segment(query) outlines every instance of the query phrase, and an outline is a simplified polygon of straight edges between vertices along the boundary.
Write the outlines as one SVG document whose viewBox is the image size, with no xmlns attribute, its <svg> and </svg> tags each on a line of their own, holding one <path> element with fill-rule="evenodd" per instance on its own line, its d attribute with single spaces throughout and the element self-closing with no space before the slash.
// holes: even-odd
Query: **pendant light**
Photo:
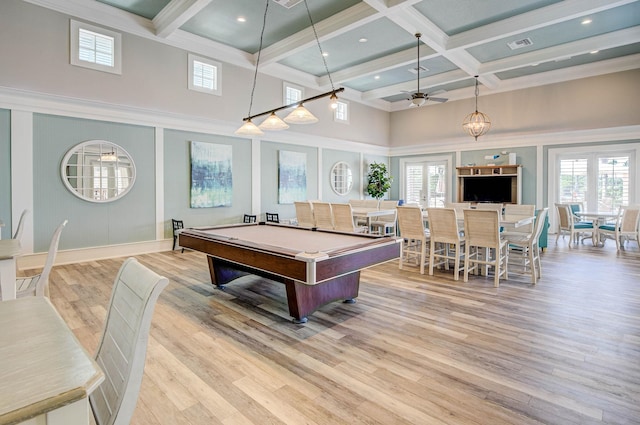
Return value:
<svg viewBox="0 0 640 425">
<path fill-rule="evenodd" d="M 479 94 L 478 77 L 476 74 L 475 79 L 475 111 L 467 116 L 464 120 L 462 126 L 465 131 L 477 141 L 477 138 L 487 133 L 491 127 L 491 123 L 489 117 L 485 114 L 478 111 L 477 102 Z"/>
<path fill-rule="evenodd" d="M 270 0 L 266 0 L 266 4 L 258 54 L 257 56 L 249 107 L 249 113 L 247 117 L 243 119 L 244 123 L 234 134 L 249 136 L 259 136 L 264 134 L 263 130 L 275 131 L 288 129 L 290 124 L 310 124 L 318 122 L 318 118 L 313 115 L 309 110 L 304 107 L 304 103 L 314 101 L 326 97 L 330 97 L 330 107 L 335 110 L 338 106 L 338 98 L 337 94 L 344 91 L 344 88 L 334 88 L 333 81 L 327 65 L 312 17 L 306 0 L 303 0 L 320 53 L 322 58 L 326 73 L 331 85 L 331 91 L 307 98 L 292 104 L 283 106 L 257 114 L 252 115 L 251 112 L 257 78 L 257 75 L 263 43 L 263 39 L 266 23 L 266 18 Z M 283 120 L 277 116 L 275 112 L 292 108 L 296 108 Z M 255 125 L 251 119 L 264 115 L 269 115 L 259 126 Z"/>
</svg>

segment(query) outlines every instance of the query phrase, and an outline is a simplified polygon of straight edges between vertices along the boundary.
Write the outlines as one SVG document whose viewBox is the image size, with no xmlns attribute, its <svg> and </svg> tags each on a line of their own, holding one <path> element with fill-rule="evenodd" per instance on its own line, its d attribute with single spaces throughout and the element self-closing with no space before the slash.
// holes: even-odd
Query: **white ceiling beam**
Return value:
<svg viewBox="0 0 640 425">
<path fill-rule="evenodd" d="M 386 71 L 387 70 L 408 65 L 416 62 L 416 48 L 411 48 L 363 63 L 331 73 L 334 83 L 339 83 L 353 79 Z M 426 55 L 421 55 L 420 60 L 424 60 L 439 56 L 438 54 L 432 52 Z M 329 80 L 327 76 L 322 76 L 321 81 L 325 84 L 329 84 Z"/>
<path fill-rule="evenodd" d="M 559 45 L 493 61 L 481 65 L 479 69 L 479 74 L 494 73 L 527 66 L 534 66 L 546 62 L 557 60 L 567 59 L 570 57 L 588 53 L 595 50 L 602 50 L 634 43 L 640 42 L 640 26 L 637 26 L 593 37 Z"/>
<path fill-rule="evenodd" d="M 153 18 L 152 22 L 155 28 L 155 32 L 157 36 L 165 38 L 180 27 L 209 4 L 213 0 L 173 0 L 168 4 Z"/>
<path fill-rule="evenodd" d="M 417 84 L 416 80 L 401 83 L 363 92 L 362 97 L 363 99 L 367 100 L 392 96 L 404 91 L 411 92 L 415 90 Z M 421 90 L 431 87 L 462 80 L 469 78 L 469 75 L 465 72 L 461 70 L 454 70 L 443 73 L 427 77 L 420 79 L 420 84 Z"/>
<path fill-rule="evenodd" d="M 573 19 L 623 5 L 638 0 L 566 0 L 559 3 L 509 18 L 464 32 L 450 37 L 446 46 L 448 50 L 467 48 L 533 30 Z"/>
<path fill-rule="evenodd" d="M 378 18 L 376 11 L 364 3 L 360 3 L 319 22 L 314 24 L 320 41 L 326 40 L 337 36 L 368 23 Z M 313 29 L 309 26 L 303 30 L 267 47 L 262 50 L 261 57 L 261 64 L 270 64 L 312 46 L 316 41 Z"/>
</svg>

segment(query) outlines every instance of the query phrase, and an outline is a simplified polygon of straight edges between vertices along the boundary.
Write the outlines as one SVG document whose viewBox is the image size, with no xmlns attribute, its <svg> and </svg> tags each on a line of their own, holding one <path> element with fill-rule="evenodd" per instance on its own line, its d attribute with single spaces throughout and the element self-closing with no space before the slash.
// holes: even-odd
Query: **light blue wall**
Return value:
<svg viewBox="0 0 640 425">
<path fill-rule="evenodd" d="M 307 199 L 312 200 L 319 199 L 319 195 L 317 190 L 318 184 L 318 148 L 271 142 L 261 142 L 261 157 L 260 161 L 261 173 L 260 179 L 261 195 L 261 206 L 262 212 L 274 212 L 279 214 L 281 219 L 286 219 L 295 217 L 295 209 L 293 204 L 278 204 L 278 154 L 279 150 L 283 150 L 306 153 L 307 159 Z"/>
<path fill-rule="evenodd" d="M 321 173 L 322 179 L 322 200 L 327 202 L 342 203 L 346 203 L 350 199 L 360 199 L 358 191 L 361 181 L 361 176 L 359 175 L 360 165 L 360 153 L 327 149 L 322 149 L 322 168 Z M 334 192 L 331 186 L 331 171 L 333 167 L 337 162 L 346 162 L 351 168 L 353 179 L 353 185 L 351 191 L 345 195 L 339 195 Z"/>
<path fill-rule="evenodd" d="M 536 169 L 537 171 L 536 151 L 536 147 L 519 147 L 517 148 L 509 149 L 508 152 L 516 153 L 516 164 L 522 165 L 521 186 L 522 190 L 521 199 L 521 204 L 536 204 Z M 508 155 L 501 154 L 501 151 L 494 149 L 483 150 L 465 151 L 461 153 L 461 165 L 475 164 L 476 165 L 486 165 L 490 163 L 497 165 L 508 165 Z M 491 160 L 483 158 L 489 155 L 500 155 L 499 159 Z M 537 209 L 542 206 L 536 206 Z"/>
<path fill-rule="evenodd" d="M 202 226 L 227 223 L 240 222 L 244 213 L 251 213 L 251 181 L 252 177 L 251 160 L 251 144 L 250 140 L 238 138 L 173 130 L 164 130 L 164 186 L 165 238 L 172 237 L 171 218 L 183 220 L 186 227 Z M 231 206 L 211 208 L 190 208 L 190 141 L 228 145 L 232 146 L 233 197 Z"/>
<path fill-rule="evenodd" d="M 10 111 L 2 109 L 0 109 L 0 219 L 5 224 L 0 229 L 2 235 L 2 239 L 6 239 L 10 238 L 12 225 L 11 220 L 11 186 L 10 133 Z"/>
<path fill-rule="evenodd" d="M 121 244 L 142 241 L 155 240 L 155 174 L 154 129 L 149 127 L 39 114 L 33 114 L 33 152 L 34 186 L 33 190 L 34 252 L 47 252 L 53 231 L 62 220 L 69 220 L 60 240 L 60 249 L 68 249 Z M 63 184 L 60 173 L 61 162 L 67 151 L 80 142 L 97 139 L 105 140 L 121 145 L 132 157 L 136 167 L 136 182 L 125 197 L 109 203 L 95 203 L 82 200 L 69 192 Z"/>
</svg>

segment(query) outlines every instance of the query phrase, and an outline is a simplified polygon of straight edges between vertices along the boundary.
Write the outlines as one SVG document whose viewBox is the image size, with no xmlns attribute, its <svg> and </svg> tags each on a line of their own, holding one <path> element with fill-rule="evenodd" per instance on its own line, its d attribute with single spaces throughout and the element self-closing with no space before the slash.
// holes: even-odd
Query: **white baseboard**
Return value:
<svg viewBox="0 0 640 425">
<path fill-rule="evenodd" d="M 166 240 L 150 241 L 118 245 L 95 247 L 76 249 L 58 251 L 56 258 L 55 265 L 70 264 L 111 258 L 124 257 L 156 252 L 168 251 L 172 249 L 173 239 L 164 239 Z M 30 254 L 20 256 L 17 261 L 18 270 L 37 268 L 42 268 L 46 262 L 47 252 L 42 253 Z"/>
</svg>

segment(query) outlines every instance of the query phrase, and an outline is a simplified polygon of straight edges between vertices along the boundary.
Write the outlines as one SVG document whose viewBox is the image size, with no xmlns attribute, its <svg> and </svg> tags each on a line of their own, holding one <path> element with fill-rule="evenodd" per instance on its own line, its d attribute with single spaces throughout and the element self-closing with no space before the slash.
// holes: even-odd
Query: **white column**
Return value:
<svg viewBox="0 0 640 425">
<path fill-rule="evenodd" d="M 33 112 L 11 110 L 11 184 L 12 228 L 10 234 L 14 234 L 23 210 L 28 209 L 32 212 L 25 219 L 22 241 L 22 254 L 34 253 L 34 236 L 33 175 Z"/>
<path fill-rule="evenodd" d="M 164 222 L 165 218 L 164 205 L 164 128 L 159 127 L 155 127 L 155 193 L 156 203 L 155 207 L 156 215 L 156 240 L 161 240 L 165 239 L 164 230 Z"/>
</svg>

